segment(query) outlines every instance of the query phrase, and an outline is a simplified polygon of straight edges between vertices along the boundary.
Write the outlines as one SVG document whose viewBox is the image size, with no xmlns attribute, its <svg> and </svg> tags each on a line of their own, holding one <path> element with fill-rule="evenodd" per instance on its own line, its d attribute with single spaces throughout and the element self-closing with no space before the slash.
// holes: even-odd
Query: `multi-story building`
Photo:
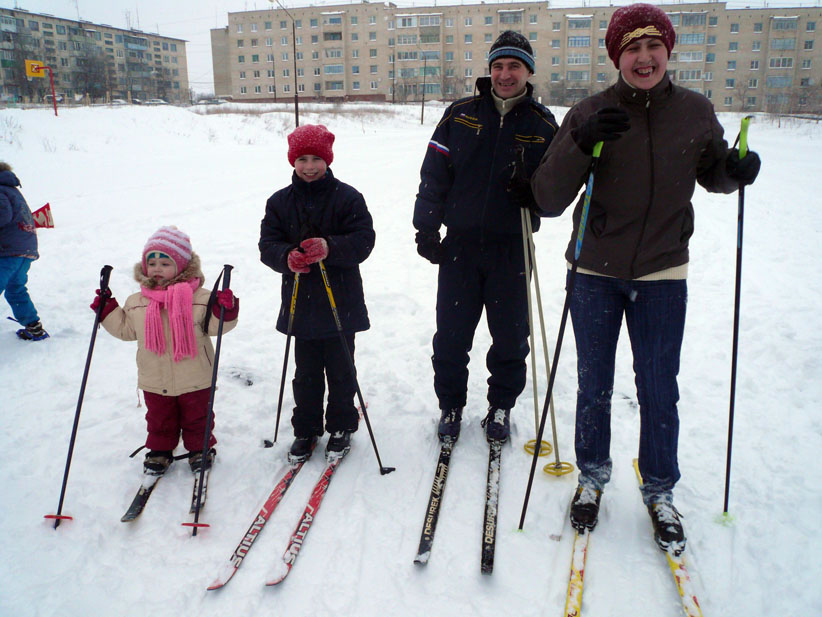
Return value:
<svg viewBox="0 0 822 617">
<path fill-rule="evenodd" d="M 568 105 L 614 82 L 617 72 L 605 49 L 605 33 L 614 7 L 557 8 L 548 2 L 496 3 L 400 8 L 392 3 L 363 3 L 316 6 L 228 13 L 228 26 L 210 31 L 216 94 L 240 101 L 290 100 L 296 92 L 301 97 L 325 100 L 418 100 L 422 97 L 453 99 L 472 93 L 476 77 L 488 74 L 487 52 L 500 31 L 513 29 L 527 36 L 536 54 L 536 72 L 530 81 L 545 104 Z M 822 43 L 816 44 L 817 23 L 822 27 L 822 8 L 787 8 L 729 9 L 724 2 L 662 4 L 677 30 L 677 42 L 668 67 L 671 78 L 678 84 L 705 94 L 719 110 L 821 111 Z"/>
<path fill-rule="evenodd" d="M 105 101 L 117 98 L 126 100 L 160 98 L 170 102 L 190 102 L 185 40 L 129 29 L 122 29 L 86 21 L 65 19 L 46 14 L 33 13 L 20 9 L 0 9 L 0 101 L 41 102 L 50 91 L 48 79 L 26 79 L 24 60 L 35 60 L 52 68 L 56 93 L 69 101 Z"/>
</svg>

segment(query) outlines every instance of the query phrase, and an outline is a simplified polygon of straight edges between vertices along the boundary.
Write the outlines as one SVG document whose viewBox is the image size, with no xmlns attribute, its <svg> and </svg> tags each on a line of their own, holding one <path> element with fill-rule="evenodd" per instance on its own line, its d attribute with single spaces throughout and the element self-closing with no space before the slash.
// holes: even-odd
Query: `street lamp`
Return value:
<svg viewBox="0 0 822 617">
<path fill-rule="evenodd" d="M 288 10 L 283 6 L 279 0 L 269 0 L 273 5 L 274 1 L 288 16 L 292 21 L 292 50 L 293 60 L 294 82 L 294 98 L 295 120 L 295 126 L 299 127 L 299 114 L 298 95 L 297 76 L 296 53 L 296 31 L 295 20 Z M 276 91 L 275 93 L 275 102 L 276 100 Z"/>
</svg>

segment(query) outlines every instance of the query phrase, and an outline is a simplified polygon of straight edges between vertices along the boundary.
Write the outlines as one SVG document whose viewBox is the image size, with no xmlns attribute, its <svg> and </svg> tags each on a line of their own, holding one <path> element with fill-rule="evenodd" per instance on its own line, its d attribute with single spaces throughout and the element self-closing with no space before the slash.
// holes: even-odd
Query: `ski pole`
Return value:
<svg viewBox="0 0 822 617">
<path fill-rule="evenodd" d="M 547 339 L 545 329 L 545 322 L 543 314 L 541 296 L 533 235 L 530 216 L 525 219 L 528 233 L 529 247 L 534 273 L 534 279 L 537 304 L 541 330 L 544 358 L 546 370 L 550 372 L 551 368 L 548 358 L 548 350 Z M 555 462 L 552 464 L 547 464 L 543 469 L 547 474 L 558 476 L 567 474 L 573 470 L 573 466 L 569 463 L 560 461 L 559 456 L 558 440 L 554 404 L 553 398 L 551 395 L 549 407 L 551 422 L 553 442 L 553 452 L 555 456 Z M 552 450 L 549 448 L 545 454 L 550 454 Z"/>
<path fill-rule="evenodd" d="M 294 276 L 294 280 L 289 312 L 286 343 L 278 401 L 275 428 L 275 432 L 273 442 L 277 442 L 279 424 L 281 413 L 287 368 L 293 324 L 294 317 L 299 284 L 300 273 L 296 272 Z"/>
<path fill-rule="evenodd" d="M 185 523 L 181 525 L 192 527 L 192 536 L 196 536 L 198 527 L 208 527 L 208 524 L 199 523 L 199 518 L 204 478 L 207 465 L 207 457 L 212 426 L 214 397 L 215 393 L 222 336 L 225 318 L 225 307 L 221 305 L 219 321 L 215 347 L 214 358 L 205 430 L 197 494 L 193 523 Z M 227 290 L 230 285 L 231 272 L 233 266 L 226 264 L 221 274 L 223 291 Z"/>
<path fill-rule="evenodd" d="M 730 386 L 730 394 L 726 470 L 724 496 L 723 517 L 728 518 L 729 493 L 735 401 L 739 329 L 741 286 L 742 250 L 744 211 L 744 185 L 740 182 L 738 192 L 738 218 L 734 310 L 734 317 L 732 343 L 732 356 Z M 739 134 L 737 138 L 739 145 L 739 159 L 745 158 L 747 152 L 747 135 L 750 121 L 753 116 L 745 116 L 742 120 Z"/>
<path fill-rule="evenodd" d="M 563 308 L 553 362 L 550 372 L 548 387 L 539 428 L 536 440 L 536 447 L 533 457 L 519 525 L 519 530 L 523 529 L 526 514 L 539 454 L 539 445 L 543 436 L 550 399 L 552 395 L 561 348 L 575 282 L 578 265 L 590 204 L 596 170 L 602 148 L 604 142 L 598 142 L 594 147 L 591 165 L 577 233 L 574 255 Z"/>
<path fill-rule="evenodd" d="M 58 527 L 61 521 L 65 519 L 72 520 L 71 516 L 62 516 L 62 511 L 73 452 L 75 444 L 82 404 L 91 362 L 96 337 L 102 314 L 107 301 L 111 296 L 109 285 L 110 274 L 113 269 L 111 265 L 105 265 L 100 271 L 100 302 L 95 313 L 95 318 L 83 375 L 71 434 L 58 507 L 56 514 L 44 515 L 48 519 L 54 519 L 54 529 Z"/>
<path fill-rule="evenodd" d="M 345 337 L 330 284 L 325 266 L 321 259 L 318 263 L 333 315 L 338 333 L 342 344 L 345 351 L 352 377 L 354 381 L 361 409 L 370 437 L 380 469 L 381 476 L 395 471 L 395 467 L 385 467 L 382 464 L 362 393 L 356 375 L 356 371 L 352 356 Z"/>
</svg>

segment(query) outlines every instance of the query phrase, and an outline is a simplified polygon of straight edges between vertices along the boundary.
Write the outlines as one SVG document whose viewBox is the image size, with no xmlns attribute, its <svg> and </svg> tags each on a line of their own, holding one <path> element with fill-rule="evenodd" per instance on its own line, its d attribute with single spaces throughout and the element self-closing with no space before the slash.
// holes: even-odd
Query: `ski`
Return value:
<svg viewBox="0 0 822 617">
<path fill-rule="evenodd" d="M 672 574 L 681 601 L 684 614 L 688 617 L 703 617 L 701 609 L 696 595 L 693 589 L 693 585 L 687 567 L 684 552 L 679 555 L 675 555 L 670 551 L 664 551 L 669 568 Z M 638 459 L 633 459 L 633 466 L 640 486 L 641 488 L 643 482 L 641 474 L 639 470 Z"/>
<path fill-rule="evenodd" d="M 414 563 L 421 565 L 427 564 L 431 551 L 443 496 L 454 442 L 446 439 L 441 444 L 438 461 L 429 499 L 419 546 Z"/>
<path fill-rule="evenodd" d="M 590 531 L 576 531 L 574 540 L 568 587 L 566 596 L 565 613 L 566 617 L 578 617 L 581 613 L 581 608 L 585 566 L 588 544 L 590 536 Z"/>
<path fill-rule="evenodd" d="M 131 522 L 140 516 L 149 498 L 161 476 L 155 476 L 145 475 L 143 482 L 126 512 L 121 518 L 121 522 Z"/>
<path fill-rule="evenodd" d="M 190 514 L 194 514 L 197 510 L 197 499 L 199 487 L 200 473 L 198 472 L 194 474 L 194 481 L 190 509 Z M 203 509 L 206 503 L 208 481 L 210 470 L 206 470 L 203 477 L 203 482 L 202 493 L 199 506 L 199 510 Z"/>
<path fill-rule="evenodd" d="M 493 440 L 490 444 L 485 503 L 481 558 L 481 573 L 490 575 L 493 571 L 496 539 L 497 520 L 499 499 L 502 442 Z"/>
<path fill-rule="evenodd" d="M 340 463 L 347 453 L 347 451 L 327 455 L 327 465 L 322 475 L 314 487 L 305 509 L 298 523 L 280 562 L 274 568 L 268 578 L 266 585 L 271 586 L 281 583 L 289 574 L 298 556 L 306 536 L 316 516 L 317 512 L 328 489 L 330 482 Z"/>
<path fill-rule="evenodd" d="M 257 514 L 240 542 L 215 580 L 209 585 L 208 590 L 216 590 L 226 585 L 239 568 L 252 546 L 273 512 L 284 496 L 297 474 L 304 465 L 305 461 L 301 461 L 291 465 L 278 482 Z"/>
</svg>

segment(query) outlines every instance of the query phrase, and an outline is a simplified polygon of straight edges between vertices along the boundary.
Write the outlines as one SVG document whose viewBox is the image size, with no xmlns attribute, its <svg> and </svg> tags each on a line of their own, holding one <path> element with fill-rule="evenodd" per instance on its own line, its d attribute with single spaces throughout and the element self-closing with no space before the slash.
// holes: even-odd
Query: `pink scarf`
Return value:
<svg viewBox="0 0 822 617">
<path fill-rule="evenodd" d="M 185 357 L 196 357 L 197 351 L 193 320 L 193 293 L 199 286 L 199 279 L 196 278 L 171 285 L 163 289 L 149 289 L 141 286 L 141 294 L 150 300 L 145 316 L 145 344 L 147 349 L 161 355 L 165 353 L 166 347 L 161 310 L 167 307 L 171 334 L 174 362 L 178 362 Z"/>
</svg>

